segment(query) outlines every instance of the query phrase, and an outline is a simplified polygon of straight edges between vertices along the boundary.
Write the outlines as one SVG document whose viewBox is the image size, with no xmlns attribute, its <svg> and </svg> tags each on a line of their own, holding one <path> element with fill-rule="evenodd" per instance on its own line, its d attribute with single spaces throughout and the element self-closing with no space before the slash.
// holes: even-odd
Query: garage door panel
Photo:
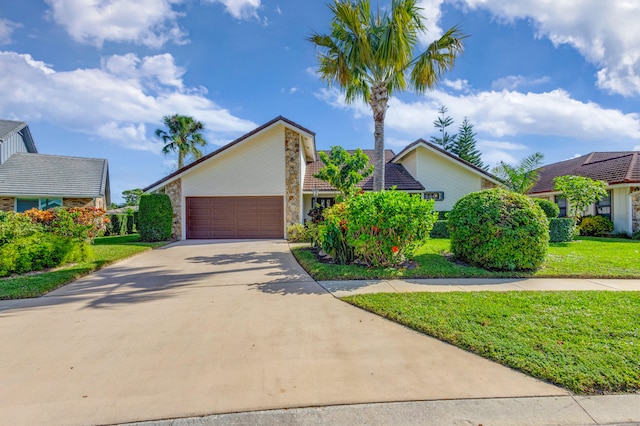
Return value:
<svg viewBox="0 0 640 426">
<path fill-rule="evenodd" d="M 187 239 L 228 238 L 282 238 L 284 233 L 284 226 L 283 197 L 187 197 L 186 201 L 187 231 Z"/>
</svg>

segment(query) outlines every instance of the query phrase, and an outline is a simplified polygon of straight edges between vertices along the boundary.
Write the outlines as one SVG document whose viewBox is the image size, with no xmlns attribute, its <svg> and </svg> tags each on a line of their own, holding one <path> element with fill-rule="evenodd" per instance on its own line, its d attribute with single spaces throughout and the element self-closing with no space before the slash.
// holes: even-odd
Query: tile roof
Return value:
<svg viewBox="0 0 640 426">
<path fill-rule="evenodd" d="M 547 165 L 539 169 L 539 180 L 529 193 L 540 193 L 554 191 L 554 184 L 553 179 L 558 176 L 571 175 L 582 176 L 597 180 L 602 180 L 606 181 L 610 184 L 633 183 L 640 183 L 640 151 L 624 151 L 620 152 L 594 152 L 580 157 L 559 162 Z"/>
<path fill-rule="evenodd" d="M 388 189 L 395 185 L 400 190 L 410 191 L 411 190 L 422 191 L 425 189 L 418 181 L 414 179 L 402 165 L 391 162 L 395 155 L 393 151 L 389 150 L 385 150 L 385 188 Z M 333 187 L 326 182 L 312 176 L 325 165 L 318 158 L 316 161 L 307 165 L 304 181 L 303 191 L 312 191 L 317 188 L 320 191 L 336 191 Z M 366 190 L 373 190 L 373 177 L 371 176 L 361 182 L 358 186 Z M 372 162 L 374 150 L 362 150 Z M 353 154 L 354 150 L 348 150 L 349 154 Z M 328 154 L 330 151 L 323 151 Z"/>
<path fill-rule="evenodd" d="M 108 163 L 106 159 L 100 159 L 60 156 L 28 153 L 16 153 L 0 166 L 0 194 L 19 196 L 46 196 L 92 198 L 105 196 L 109 199 L 108 188 Z"/>
</svg>

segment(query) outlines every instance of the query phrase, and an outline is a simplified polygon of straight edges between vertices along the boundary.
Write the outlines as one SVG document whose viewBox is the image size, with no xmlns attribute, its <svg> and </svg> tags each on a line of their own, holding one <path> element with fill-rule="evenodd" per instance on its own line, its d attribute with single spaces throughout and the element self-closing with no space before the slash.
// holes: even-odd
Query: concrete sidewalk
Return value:
<svg viewBox="0 0 640 426">
<path fill-rule="evenodd" d="M 489 425 L 493 426 L 540 425 L 584 426 L 591 425 L 631 425 L 640 423 L 640 395 L 581 397 L 568 396 L 552 397 L 508 398 L 422 401 L 345 405 L 236 413 L 139 423 L 138 426 L 193 426 L 216 425 L 220 426 L 239 425 L 385 425 L 393 426 L 404 425 Z"/>
<path fill-rule="evenodd" d="M 514 278 L 498 279 L 462 278 L 450 279 L 444 278 L 442 279 L 369 280 L 319 281 L 320 285 L 336 297 L 343 297 L 355 294 L 379 293 L 418 292 L 484 291 L 562 291 L 577 290 L 610 291 L 640 291 L 640 279 L 569 279 L 547 278 Z"/>
</svg>

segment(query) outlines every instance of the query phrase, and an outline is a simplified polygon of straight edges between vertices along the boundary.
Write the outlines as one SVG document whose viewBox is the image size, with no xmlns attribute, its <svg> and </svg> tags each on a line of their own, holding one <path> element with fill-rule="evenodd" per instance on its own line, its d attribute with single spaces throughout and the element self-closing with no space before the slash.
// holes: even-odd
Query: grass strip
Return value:
<svg viewBox="0 0 640 426">
<path fill-rule="evenodd" d="M 640 292 L 573 291 L 569 292 L 520 292 L 388 293 L 357 295 L 344 298 L 347 302 L 419 331 L 535 377 L 564 387 L 577 394 L 640 393 Z"/>
<path fill-rule="evenodd" d="M 369 268 L 359 265 L 338 265 L 321 263 L 308 247 L 295 247 L 291 249 L 298 261 L 315 280 L 377 279 L 408 278 L 523 278 L 530 277 L 561 278 L 640 278 L 640 241 L 622 239 L 585 237 L 569 243 L 555 243 L 550 245 L 546 262 L 540 270 L 534 272 L 520 271 L 505 272 L 491 271 L 454 262 L 449 254 L 450 244 L 449 239 L 432 239 L 416 251 L 414 259 L 417 265 L 416 269 L 390 268 Z"/>
</svg>

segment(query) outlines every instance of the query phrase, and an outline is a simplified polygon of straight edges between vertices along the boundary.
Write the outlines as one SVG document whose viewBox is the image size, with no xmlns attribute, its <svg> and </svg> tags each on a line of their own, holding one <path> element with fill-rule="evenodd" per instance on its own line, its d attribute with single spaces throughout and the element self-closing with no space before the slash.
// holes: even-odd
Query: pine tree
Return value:
<svg viewBox="0 0 640 426">
<path fill-rule="evenodd" d="M 489 166 L 485 166 L 481 158 L 481 152 L 476 147 L 476 142 L 475 138 L 476 134 L 473 130 L 473 124 L 470 123 L 467 117 L 465 117 L 459 129 L 457 138 L 451 145 L 449 151 L 457 156 L 482 169 L 487 170 Z"/>
<path fill-rule="evenodd" d="M 456 134 L 449 135 L 446 130 L 447 127 L 453 124 L 453 119 L 449 116 L 444 115 L 449 111 L 443 104 L 438 111 L 440 115 L 433 123 L 436 128 L 439 129 L 440 137 L 432 136 L 431 138 L 431 142 L 441 146 L 444 150 L 450 151 L 456 139 Z"/>
</svg>

